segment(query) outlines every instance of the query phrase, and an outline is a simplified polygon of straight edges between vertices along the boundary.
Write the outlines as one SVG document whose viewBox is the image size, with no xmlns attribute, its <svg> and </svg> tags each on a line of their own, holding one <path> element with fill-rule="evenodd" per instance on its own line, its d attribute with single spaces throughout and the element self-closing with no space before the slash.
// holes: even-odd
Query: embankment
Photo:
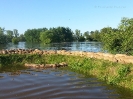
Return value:
<svg viewBox="0 0 133 99">
<path fill-rule="evenodd" d="M 91 58 L 102 59 L 107 60 L 112 62 L 116 62 L 124 64 L 131 63 L 133 64 L 133 56 L 128 56 L 124 54 L 117 54 L 115 55 L 107 53 L 103 53 L 99 52 L 95 53 L 96 52 L 91 52 L 75 51 L 59 50 L 45 50 L 33 49 L 35 50 L 31 49 L 16 49 L 12 50 L 0 50 L 0 54 L 34 54 L 47 55 L 56 54 L 67 55 L 71 55 L 84 57 Z"/>
</svg>

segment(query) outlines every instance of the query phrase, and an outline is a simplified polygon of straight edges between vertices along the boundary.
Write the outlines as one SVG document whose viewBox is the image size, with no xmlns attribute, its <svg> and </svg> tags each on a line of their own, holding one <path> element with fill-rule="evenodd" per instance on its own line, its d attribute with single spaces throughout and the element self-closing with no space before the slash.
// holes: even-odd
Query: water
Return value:
<svg viewBox="0 0 133 99">
<path fill-rule="evenodd" d="M 104 83 L 97 80 L 96 78 L 92 77 L 85 77 L 84 75 L 73 72 L 69 70 L 53 69 L 37 70 L 32 69 L 28 69 L 26 70 L 22 70 L 18 72 L 21 74 L 15 74 L 8 72 L 4 73 L 0 73 L 0 99 L 120 99 L 121 95 L 117 93 L 118 92 L 114 89 L 104 85 Z"/>
<path fill-rule="evenodd" d="M 9 43 L 6 45 L 0 45 L 0 49 L 18 49 L 16 48 L 26 49 L 37 48 L 43 50 L 58 50 L 62 49 L 73 50 L 82 51 L 97 52 L 102 52 L 102 44 L 99 42 L 75 42 L 59 43 L 46 44 L 36 43 L 32 43 L 20 42 L 17 44 Z"/>
</svg>

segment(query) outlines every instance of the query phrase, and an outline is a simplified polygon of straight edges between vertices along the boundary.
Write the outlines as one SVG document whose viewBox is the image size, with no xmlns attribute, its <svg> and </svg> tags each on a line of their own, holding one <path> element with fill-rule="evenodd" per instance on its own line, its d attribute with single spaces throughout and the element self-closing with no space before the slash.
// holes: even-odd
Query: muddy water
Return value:
<svg viewBox="0 0 133 99">
<path fill-rule="evenodd" d="M 68 70 L 54 69 L 37 70 L 33 69 L 26 69 L 28 70 L 23 70 L 19 72 L 15 73 L 6 72 L 0 73 L 0 99 L 116 99 L 120 97 L 122 95 L 119 95 L 115 89 L 109 88 L 95 78 L 91 77 L 85 77 L 84 75 L 78 74 L 74 72 Z"/>
</svg>

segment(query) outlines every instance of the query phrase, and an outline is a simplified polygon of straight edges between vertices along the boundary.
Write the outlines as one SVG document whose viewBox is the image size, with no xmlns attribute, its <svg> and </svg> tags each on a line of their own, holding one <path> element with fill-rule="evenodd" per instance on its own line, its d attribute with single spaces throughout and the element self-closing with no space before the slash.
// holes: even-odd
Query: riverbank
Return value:
<svg viewBox="0 0 133 99">
<path fill-rule="evenodd" d="M 5 68 L 9 70 L 13 70 L 17 68 L 18 67 L 24 66 L 25 63 L 45 64 L 57 64 L 62 62 L 66 62 L 67 63 L 69 68 L 73 70 L 80 71 L 81 73 L 88 74 L 95 76 L 99 79 L 111 85 L 115 85 L 120 86 L 127 89 L 131 91 L 133 91 L 133 64 L 123 61 L 120 60 L 126 58 L 124 57 L 128 57 L 132 58 L 132 56 L 128 56 L 119 54 L 115 55 L 102 53 L 84 52 L 79 51 L 68 51 L 64 50 L 56 51 L 43 51 L 36 49 L 34 50 L 25 50 L 21 52 L 23 53 L 16 52 L 16 50 L 11 52 L 14 52 L 12 53 L 6 52 L 1 54 L 0 56 L 0 60 L 1 64 L 0 63 L 1 70 L 4 70 Z M 122 58 L 118 58 L 118 56 L 122 56 Z M 101 57 L 98 56 L 102 55 L 101 56 Z"/>
<path fill-rule="evenodd" d="M 33 54 L 48 55 L 54 54 L 67 55 L 71 55 L 85 57 L 89 58 L 93 58 L 107 60 L 112 62 L 116 62 L 124 64 L 132 63 L 133 65 L 133 56 L 129 56 L 124 54 L 115 54 L 117 55 L 107 53 L 95 52 L 91 52 L 79 51 L 75 51 L 59 50 L 47 50 L 31 49 L 16 49 L 12 50 L 0 50 L 0 54 Z"/>
</svg>

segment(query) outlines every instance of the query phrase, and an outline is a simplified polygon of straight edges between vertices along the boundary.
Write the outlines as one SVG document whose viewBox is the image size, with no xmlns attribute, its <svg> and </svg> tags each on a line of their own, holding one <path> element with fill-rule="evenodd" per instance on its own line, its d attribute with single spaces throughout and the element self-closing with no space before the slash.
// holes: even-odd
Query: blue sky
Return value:
<svg viewBox="0 0 133 99">
<path fill-rule="evenodd" d="M 62 26 L 71 28 L 74 32 L 76 30 L 74 29 L 79 29 L 83 33 L 86 31 L 90 31 L 99 30 L 105 27 L 109 26 L 115 28 L 119 25 L 121 18 L 124 17 L 133 18 L 133 0 L 0 0 L 0 27 L 5 27 L 6 30 L 10 30 L 17 29 L 19 33 L 24 33 L 27 29 L 40 28 L 46 27 L 46 28 Z"/>
</svg>

